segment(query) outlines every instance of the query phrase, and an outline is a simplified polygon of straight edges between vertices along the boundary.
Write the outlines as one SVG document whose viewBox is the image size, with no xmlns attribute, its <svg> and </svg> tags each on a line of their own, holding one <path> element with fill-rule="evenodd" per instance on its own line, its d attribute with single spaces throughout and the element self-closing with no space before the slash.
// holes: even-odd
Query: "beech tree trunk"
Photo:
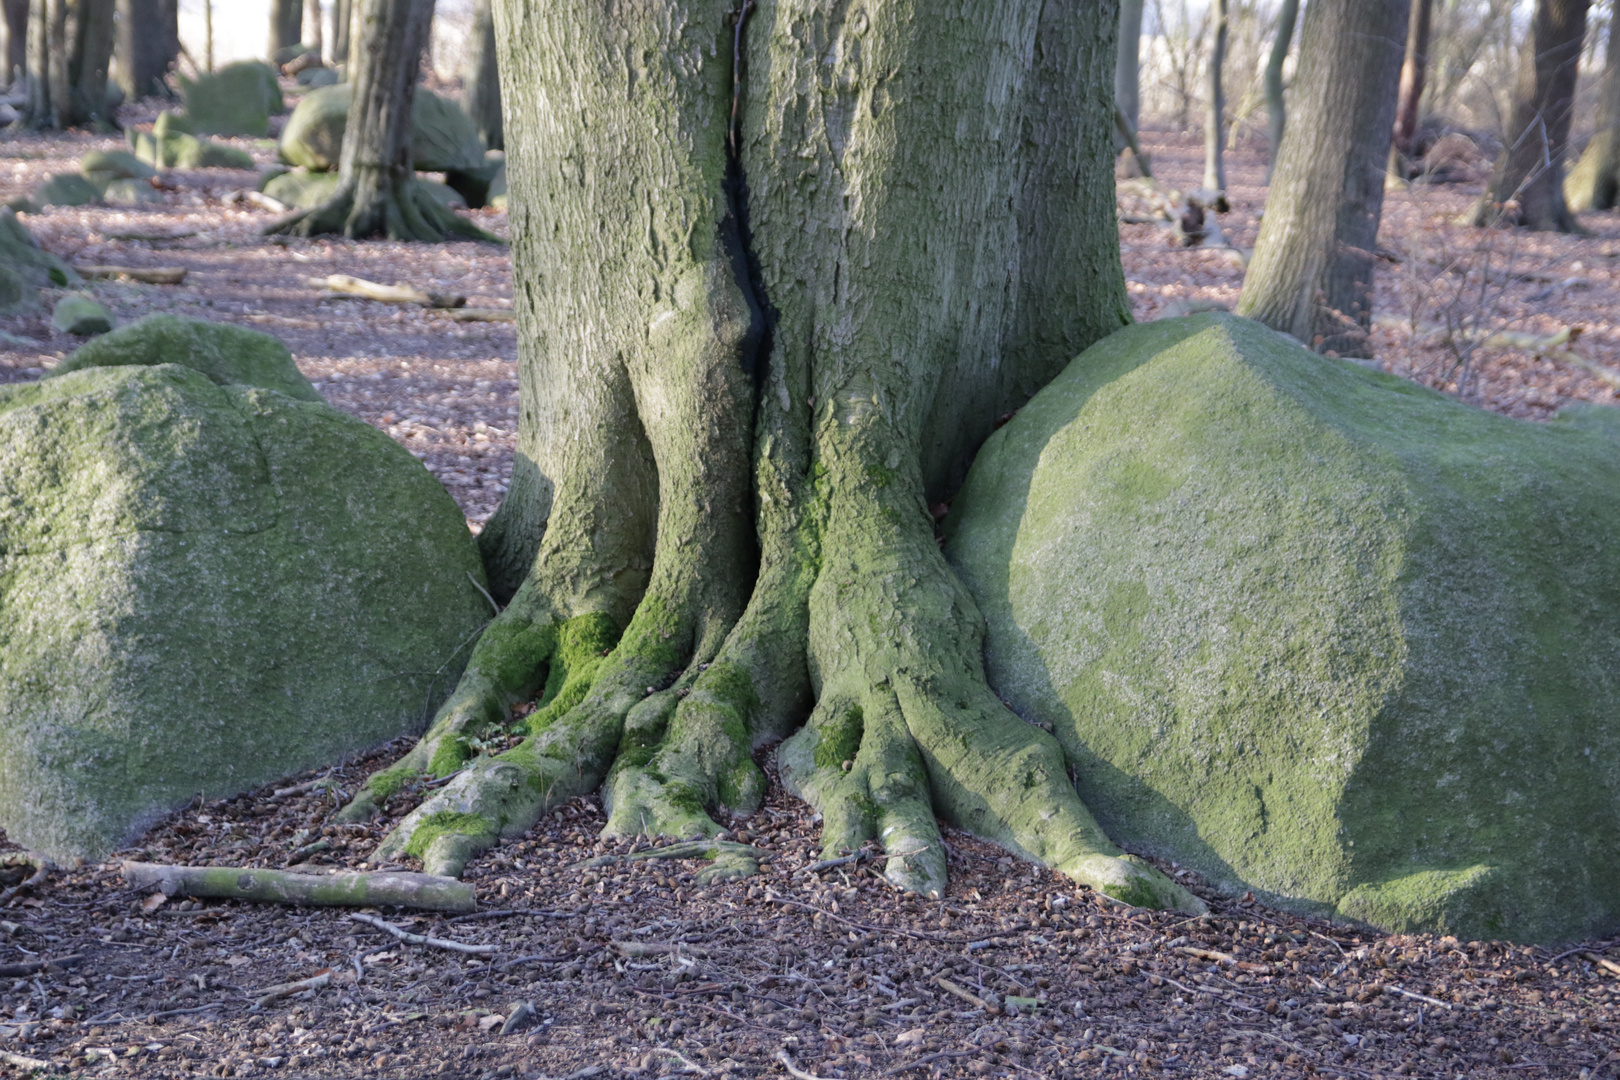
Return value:
<svg viewBox="0 0 1620 1080">
<path fill-rule="evenodd" d="M 118 0 L 117 65 L 119 83 L 128 99 L 152 95 L 168 95 L 165 78 L 180 54 L 178 0 Z"/>
<path fill-rule="evenodd" d="M 829 852 L 880 843 L 895 886 L 938 896 L 947 870 L 936 814 L 1131 903 L 1200 907 L 1191 895 L 1112 845 L 1075 794 L 1056 740 L 1007 711 L 984 680 L 981 615 L 941 554 L 928 504 L 949 496 L 992 427 L 1092 342 L 1128 321 L 1110 178 L 1118 9 L 1111 3 L 930 4 L 925 0 L 872 0 L 849 8 L 808 0 L 767 0 L 738 14 L 734 0 L 665 0 L 627 7 L 498 0 L 520 350 L 520 462 L 509 497 L 480 540 L 505 608 L 480 639 L 463 680 L 412 753 L 371 780 L 344 815 L 363 817 L 415 774 L 456 775 L 393 829 L 377 856 L 419 855 L 427 872 L 457 874 L 473 852 L 526 831 L 545 811 L 601 786 L 612 834 L 716 835 L 730 815 L 753 813 L 766 786 L 753 749 L 779 737 L 786 782 L 821 811 Z M 481 757 L 469 741 L 538 691 L 520 746 Z"/>
<path fill-rule="evenodd" d="M 1600 84 L 1596 130 L 1564 185 L 1566 203 L 1572 212 L 1613 209 L 1620 205 L 1620 20 L 1610 20 L 1604 66 Z"/>
<path fill-rule="evenodd" d="M 1237 310 L 1325 352 L 1343 356 L 1370 355 L 1371 290 L 1375 250 L 1409 6 L 1408 0 L 1313 0 L 1305 9 L 1292 119 L 1284 134 L 1262 224 Z"/>
<path fill-rule="evenodd" d="M 1276 30 L 1264 74 L 1264 84 L 1268 113 L 1268 159 L 1267 182 L 1271 182 L 1286 125 L 1286 108 L 1283 77 L 1283 70 L 1293 39 L 1298 10 L 1298 0 L 1282 0 L 1279 10 Z"/>
<path fill-rule="evenodd" d="M 1228 0 L 1213 0 L 1212 41 L 1206 72 L 1208 100 L 1205 122 L 1205 148 L 1203 187 L 1213 191 L 1225 191 L 1225 174 L 1223 153 L 1225 138 L 1225 98 L 1222 78 L 1229 30 Z"/>
<path fill-rule="evenodd" d="M 349 59 L 353 8 L 352 0 L 335 0 L 333 6 L 331 60 L 332 64 L 347 64 Z"/>
<path fill-rule="evenodd" d="M 8 86 L 25 74 L 28 64 L 27 46 L 29 22 L 30 0 L 3 0 L 3 10 L 6 33 L 6 58 L 7 68 L 3 82 Z"/>
<path fill-rule="evenodd" d="M 434 0 L 360 0 L 363 5 L 359 32 L 348 68 L 348 78 L 354 87 L 340 160 L 340 184 L 329 202 L 276 223 L 270 231 L 308 235 L 336 233 L 352 238 L 385 237 L 389 239 L 438 241 L 453 236 L 490 240 L 485 232 L 441 206 L 417 185 L 411 154 L 411 116 L 423 45 L 431 28 Z"/>
<path fill-rule="evenodd" d="M 1115 105 L 1126 119 L 1132 132 L 1140 129 L 1140 45 L 1143 18 L 1144 0 L 1122 0 L 1120 4 L 1119 34 L 1115 75 Z M 1116 152 L 1126 146 L 1124 134 L 1116 134 Z"/>
<path fill-rule="evenodd" d="M 272 57 L 282 50 L 300 43 L 303 17 L 303 0 L 270 0 L 268 47 L 268 55 Z"/>
<path fill-rule="evenodd" d="M 310 33 L 301 35 L 301 40 L 310 45 L 312 50 L 319 55 L 324 55 L 324 47 L 323 38 L 324 34 L 323 21 L 324 16 L 321 0 L 306 0 L 305 6 L 304 23 Z"/>
<path fill-rule="evenodd" d="M 1409 18 L 1407 41 L 1400 79 L 1394 137 L 1394 145 L 1400 153 L 1409 157 L 1414 154 L 1419 118 L 1419 108 L 1424 88 L 1432 19 L 1433 0 L 1412 0 Z"/>
<path fill-rule="evenodd" d="M 1578 70 L 1590 0 L 1537 0 L 1530 26 L 1521 46 L 1507 144 L 1498 160 L 1489 187 L 1475 210 L 1475 225 L 1511 224 L 1544 231 L 1575 232 L 1579 227 L 1563 196 L 1563 165 L 1570 129 Z"/>
<path fill-rule="evenodd" d="M 465 78 L 465 108 L 489 149 L 504 149 L 504 143 L 495 26 L 491 0 L 475 0 L 474 15 L 469 37 Z"/>
<path fill-rule="evenodd" d="M 84 125 L 111 126 L 107 101 L 107 82 L 115 35 L 115 0 L 35 0 L 30 10 L 28 37 L 29 99 L 25 116 L 28 125 L 51 130 Z"/>
</svg>

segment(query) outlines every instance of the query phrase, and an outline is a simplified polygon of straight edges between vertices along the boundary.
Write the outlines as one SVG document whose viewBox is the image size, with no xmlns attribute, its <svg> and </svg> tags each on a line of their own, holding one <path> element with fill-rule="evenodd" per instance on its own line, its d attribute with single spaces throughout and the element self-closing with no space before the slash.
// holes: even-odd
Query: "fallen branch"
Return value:
<svg viewBox="0 0 1620 1080">
<path fill-rule="evenodd" d="M 313 976 L 305 979 L 273 986 L 263 991 L 254 1004 L 254 1009 L 261 1009 L 279 999 L 308 990 L 323 989 L 331 984 L 333 975 L 332 970 L 327 968 Z"/>
<path fill-rule="evenodd" d="M 957 984 L 939 975 L 936 979 L 937 985 L 954 995 L 993 1015 L 998 1015 L 1001 1011 L 1000 1005 L 992 1000 L 988 1000 Z"/>
<path fill-rule="evenodd" d="M 496 970 L 500 972 L 505 972 L 529 963 L 560 963 L 575 959 L 577 954 L 572 954 L 561 956 L 551 956 L 543 954 L 534 954 L 516 958 L 500 965 Z"/>
<path fill-rule="evenodd" d="M 711 953 L 703 947 L 679 943 L 635 942 L 611 941 L 610 947 L 626 958 L 642 958 L 672 954 L 683 955 L 699 958 L 707 958 Z"/>
<path fill-rule="evenodd" d="M 465 304 L 465 297 L 461 296 L 426 292 L 407 286 L 390 286 L 346 275 L 336 274 L 323 278 L 307 278 L 308 285 L 381 302 L 408 304 L 416 304 L 431 308 L 462 308 Z"/>
<path fill-rule="evenodd" d="M 246 191 L 242 197 L 246 201 L 274 213 L 284 213 L 291 209 L 288 205 L 259 191 Z"/>
<path fill-rule="evenodd" d="M 1586 952 L 1582 954 L 1584 958 L 1608 971 L 1613 975 L 1620 976 L 1620 965 L 1607 959 L 1590 952 Z"/>
<path fill-rule="evenodd" d="M 0 978 L 18 978 L 38 973 L 52 967 L 65 968 L 76 965 L 84 961 L 85 957 L 80 954 L 73 954 L 55 959 L 45 959 L 0 965 Z"/>
<path fill-rule="evenodd" d="M 473 308 L 467 307 L 447 311 L 448 316 L 455 321 L 462 322 L 516 322 L 516 313 L 513 309 L 497 308 Z"/>
<path fill-rule="evenodd" d="M 214 897 L 274 903 L 357 907 L 392 906 L 466 914 L 476 909 L 476 897 L 471 885 L 452 878 L 402 871 L 343 872 L 326 875 L 303 874 L 258 868 L 176 866 L 125 861 L 121 872 L 132 889 L 155 888 L 169 896 Z"/>
<path fill-rule="evenodd" d="M 806 867 L 804 873 L 817 874 L 832 869 L 861 861 L 868 857 L 868 853 L 864 851 L 860 851 L 838 858 L 822 860 Z"/>
<path fill-rule="evenodd" d="M 348 916 L 350 920 L 366 924 L 383 931 L 407 943 L 434 947 L 476 956 L 487 956 L 495 954 L 499 949 L 495 945 L 475 945 L 440 939 L 408 932 L 377 917 L 361 913 L 355 913 Z"/>
<path fill-rule="evenodd" d="M 16 1068 L 34 1071 L 45 1071 L 53 1068 L 50 1062 L 7 1051 L 0 1053 L 0 1062 Z"/>
<path fill-rule="evenodd" d="M 78 266 L 74 268 L 82 277 L 93 280 L 100 279 L 121 278 L 154 285 L 178 285 L 183 283 L 188 273 L 187 269 L 179 267 L 139 268 L 111 265 L 94 265 L 92 266 Z"/>
<path fill-rule="evenodd" d="M 777 1055 L 777 1059 L 784 1067 L 789 1074 L 797 1080 L 824 1080 L 799 1068 L 785 1049 L 780 1049 Z"/>
<path fill-rule="evenodd" d="M 0 857 L 0 865 L 33 867 L 34 873 L 16 885 L 0 893 L 0 904 L 6 904 L 22 891 L 30 889 L 44 883 L 53 864 L 49 860 L 28 852 L 14 852 Z"/>
<path fill-rule="evenodd" d="M 1385 986 L 1385 990 L 1405 997 L 1448 1009 L 1454 1009 L 1455 1005 L 1433 997 L 1406 990 L 1395 985 L 1390 984 Z"/>
<path fill-rule="evenodd" d="M 335 782 L 332 778 L 330 770 L 323 776 L 284 788 L 277 789 L 272 792 L 272 798 L 283 798 L 305 793 L 320 787 L 326 787 L 335 786 Z"/>
</svg>

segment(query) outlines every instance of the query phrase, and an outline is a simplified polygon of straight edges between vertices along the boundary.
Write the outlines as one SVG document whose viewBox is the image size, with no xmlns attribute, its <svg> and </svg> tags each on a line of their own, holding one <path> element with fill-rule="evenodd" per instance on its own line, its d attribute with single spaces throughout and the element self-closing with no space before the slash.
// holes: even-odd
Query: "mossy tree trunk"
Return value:
<svg viewBox="0 0 1620 1080">
<path fill-rule="evenodd" d="M 428 872 L 457 873 L 472 853 L 527 829 L 561 802 L 601 787 L 612 833 L 708 836 L 759 807 L 766 781 L 752 754 L 778 739 L 784 779 L 822 812 L 830 852 L 879 843 L 896 886 L 938 895 L 947 869 L 936 814 L 1129 902 L 1197 907 L 1196 899 L 1107 840 L 1075 791 L 1056 740 L 1005 709 L 982 673 L 982 616 L 941 555 L 929 507 L 951 496 L 983 438 L 1083 348 L 1128 321 L 1110 181 L 1117 6 L 1019 1 L 998 5 L 872 0 L 862 6 L 767 0 L 737 16 L 733 0 L 666 0 L 629 9 L 499 0 L 522 378 L 520 437 L 512 493 L 480 539 L 505 609 L 479 641 L 465 677 L 414 751 L 372 780 L 344 813 L 359 818 L 418 775 L 455 776 L 389 834 L 378 856 L 420 855 Z M 482 740 L 511 727 L 527 736 L 514 749 L 481 754 Z M 512 722 L 509 706 L 533 696 L 540 708 Z"/>
<path fill-rule="evenodd" d="M 1291 46 L 1298 14 L 1298 0 L 1283 0 L 1279 9 L 1275 34 L 1263 76 L 1268 115 L 1268 155 L 1267 184 L 1271 181 L 1286 125 L 1286 107 L 1283 71 Z"/>
<path fill-rule="evenodd" d="M 464 82 L 465 92 L 464 106 L 489 149 L 504 149 L 504 144 L 495 24 L 491 0 L 475 0 L 473 20 L 470 28 Z"/>
<path fill-rule="evenodd" d="M 353 238 L 380 237 L 397 240 L 437 241 L 456 236 L 488 240 L 486 233 L 436 202 L 417 184 L 411 156 L 411 116 L 422 51 L 431 26 L 434 0 L 355 0 L 363 5 L 359 31 L 349 63 L 349 78 L 354 87 L 340 159 L 340 183 L 329 202 L 276 223 L 271 231 L 305 235 L 334 233 Z"/>
<path fill-rule="evenodd" d="M 165 95 L 169 92 L 165 80 L 179 54 L 178 0 L 118 0 L 117 64 L 119 84 L 129 100 L 150 95 Z"/>
<path fill-rule="evenodd" d="M 267 51 L 272 58 L 279 51 L 300 43 L 303 17 L 303 0 L 270 0 L 269 11 L 269 25 Z"/>
<path fill-rule="evenodd" d="M 1613 209 L 1620 205 L 1620 20 L 1610 19 L 1604 66 L 1600 84 L 1596 130 L 1564 185 L 1566 202 L 1571 212 Z"/>
<path fill-rule="evenodd" d="M 1265 208 L 1265 214 L 1237 311 L 1290 334 L 1319 351 L 1350 357 L 1370 355 L 1371 289 L 1376 243 L 1408 13 L 1408 0 L 1314 0 L 1305 9 L 1291 120 L 1286 127 Z"/>
<path fill-rule="evenodd" d="M 31 127 L 56 129 L 85 125 L 110 126 L 107 104 L 107 78 L 115 40 L 115 0 L 34 0 L 30 13 L 28 36 L 29 99 L 23 119 Z"/>
<path fill-rule="evenodd" d="M 1207 95 L 1205 123 L 1203 188 L 1213 191 L 1224 191 L 1226 186 L 1223 150 L 1225 141 L 1225 101 L 1223 77 L 1229 30 L 1228 0 L 1214 0 L 1211 9 L 1211 45 L 1206 67 L 1206 83 Z"/>
<path fill-rule="evenodd" d="M 1475 225 L 1511 224 L 1544 231 L 1574 232 L 1580 229 L 1563 196 L 1563 165 L 1573 111 L 1576 84 L 1590 0 L 1537 0 L 1531 23 L 1521 45 L 1506 147 L 1497 161 L 1490 184 L 1475 209 Z"/>
</svg>

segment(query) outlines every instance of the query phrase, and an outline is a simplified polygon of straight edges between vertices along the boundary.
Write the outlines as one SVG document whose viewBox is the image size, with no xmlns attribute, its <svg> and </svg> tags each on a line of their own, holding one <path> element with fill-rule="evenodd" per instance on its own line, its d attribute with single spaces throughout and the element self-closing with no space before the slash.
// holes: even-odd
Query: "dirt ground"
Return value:
<svg viewBox="0 0 1620 1080">
<path fill-rule="evenodd" d="M 600 805 L 583 799 L 468 867 L 483 910 L 471 918 L 376 911 L 407 931 L 494 949 L 484 956 L 400 942 L 338 910 L 170 900 L 124 887 L 119 860 L 60 871 L 0 904 L 0 1071 L 64 1076 L 491 1077 L 815 1076 L 1612 1077 L 1620 1067 L 1620 940 L 1553 949 L 1363 932 L 1212 894 L 1191 873 L 1163 865 L 1211 903 L 1207 918 L 1129 910 L 948 829 L 951 889 L 940 903 L 895 895 L 865 860 L 815 872 L 817 820 L 779 790 L 734 835 L 770 854 L 757 878 L 699 888 L 696 862 L 650 859 L 601 868 L 578 864 L 631 846 L 598 839 Z M 92 291 L 122 322 L 158 310 L 235 323 L 279 335 L 328 400 L 397 437 L 443 480 L 476 530 L 494 509 L 509 477 L 517 414 L 514 329 L 508 324 L 459 324 L 425 309 L 326 297 L 306 279 L 333 273 L 465 294 L 475 306 L 510 305 L 508 253 L 495 245 L 266 241 L 257 232 L 273 215 L 231 196 L 254 183 L 251 172 L 170 173 L 161 206 L 49 210 L 23 219 L 39 241 L 71 262 L 187 267 L 183 286 L 98 283 Z M 1481 187 L 1473 181 L 1392 194 L 1386 208 L 1375 342 L 1385 366 L 1495 410 L 1541 419 L 1572 398 L 1613 403 L 1620 348 L 1613 312 L 1620 261 L 1620 217 L 1589 217 L 1587 238 L 1485 234 L 1449 224 Z M 377 838 L 423 794 L 403 790 L 373 826 L 333 825 L 331 811 L 369 772 L 405 750 L 402 742 L 330 773 L 331 788 L 267 789 L 182 810 L 119 858 L 231 866 L 328 868 L 363 866 Z M 1170 248 L 1154 226 L 1122 226 L 1132 301 L 1141 320 L 1237 299 L 1242 271 L 1229 252 Z M 16 198 L 110 139 L 76 135 L 0 142 L 0 201 Z M 0 320 L 0 382 L 37 378 L 77 345 L 38 314 Z M 1234 208 L 1221 222 L 1234 246 L 1253 247 L 1265 168 L 1258 147 L 1242 147 L 1229 160 Z M 1160 177 L 1191 188 L 1202 170 L 1195 138 L 1147 133 Z M 1572 361 L 1474 343 L 1499 329 L 1545 337 L 1582 326 Z M 327 985 L 258 1004 L 268 988 L 327 972 Z M 479 212 L 482 227 L 504 236 L 504 213 Z M 267 165 L 272 144 L 237 141 Z"/>
</svg>

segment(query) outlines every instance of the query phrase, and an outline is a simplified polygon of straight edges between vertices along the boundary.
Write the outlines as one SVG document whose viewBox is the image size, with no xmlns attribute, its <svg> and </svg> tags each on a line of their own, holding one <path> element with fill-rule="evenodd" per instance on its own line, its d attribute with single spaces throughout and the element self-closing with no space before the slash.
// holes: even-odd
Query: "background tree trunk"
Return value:
<svg viewBox="0 0 1620 1080">
<path fill-rule="evenodd" d="M 466 110 L 483 137 L 488 149 L 504 149 L 504 142 L 495 27 L 491 0 L 475 0 L 474 15 L 469 35 L 466 70 L 464 78 Z"/>
<path fill-rule="evenodd" d="M 29 91 L 26 119 L 31 126 L 56 129 L 87 124 L 108 125 L 107 78 L 115 36 L 114 0 L 36 0 L 31 9 L 28 43 Z"/>
<path fill-rule="evenodd" d="M 28 66 L 28 54 L 27 47 L 29 22 L 30 0 L 2 0 L 6 32 L 6 59 L 7 69 L 3 81 L 8 86 L 25 73 Z"/>
<path fill-rule="evenodd" d="M 1620 205 L 1620 18 L 1610 18 L 1604 66 L 1600 84 L 1596 131 L 1564 185 L 1565 201 L 1572 212 L 1613 209 Z"/>
<path fill-rule="evenodd" d="M 1514 224 L 1538 230 L 1573 232 L 1579 227 L 1563 198 L 1563 165 L 1571 123 L 1578 70 L 1590 0 L 1537 0 L 1529 31 L 1521 45 L 1507 145 L 1498 160 L 1489 186 L 1474 213 L 1475 225 Z"/>
<path fill-rule="evenodd" d="M 107 104 L 108 77 L 116 38 L 116 0 L 76 0 L 73 22 L 77 24 L 70 55 L 70 69 L 72 112 L 76 123 L 111 123 L 111 114 Z"/>
<path fill-rule="evenodd" d="M 1255 250 L 1244 283 L 1237 311 L 1292 335 L 1316 349 L 1348 357 L 1370 354 L 1371 289 L 1376 241 L 1409 6 L 1408 0 L 1312 0 L 1305 10 L 1292 122 L 1287 125 Z"/>
<path fill-rule="evenodd" d="M 205 50 L 204 67 L 206 71 L 212 72 L 215 66 L 214 59 L 215 54 L 214 45 L 213 20 L 213 0 L 203 0 L 204 23 L 205 29 Z"/>
<path fill-rule="evenodd" d="M 1205 122 L 1204 170 L 1203 187 L 1212 191 L 1225 191 L 1224 148 L 1225 98 L 1222 78 L 1229 31 L 1228 0 L 1214 0 L 1211 47 L 1206 72 L 1208 101 Z"/>
<path fill-rule="evenodd" d="M 1143 18 L 1144 0 L 1122 0 L 1120 4 L 1119 34 L 1114 84 L 1116 106 L 1129 123 L 1131 131 L 1138 131 L 1140 126 L 1140 46 Z M 1120 133 L 1115 140 L 1116 152 L 1126 146 L 1124 136 Z"/>
<path fill-rule="evenodd" d="M 280 51 L 300 43 L 303 15 L 303 0 L 270 0 L 268 44 L 267 53 L 272 57 Z"/>
<path fill-rule="evenodd" d="M 350 54 L 351 29 L 353 20 L 353 0 L 333 0 L 331 62 L 335 65 L 347 65 Z"/>
<path fill-rule="evenodd" d="M 1423 95 L 1431 29 L 1433 0 L 1412 0 L 1405 53 L 1401 73 L 1393 143 L 1400 153 L 1409 157 L 1414 154 L 1419 118 L 1419 107 Z"/>
<path fill-rule="evenodd" d="M 118 0 L 117 68 L 119 84 L 129 100 L 151 95 L 168 95 L 165 79 L 179 55 L 178 0 Z"/>
<path fill-rule="evenodd" d="M 1267 181 L 1269 185 L 1274 171 L 1286 124 L 1286 106 L 1284 93 L 1283 70 L 1293 39 L 1299 0 L 1282 0 L 1279 10 L 1276 30 L 1264 74 L 1264 83 L 1269 125 Z"/>
<path fill-rule="evenodd" d="M 308 32 L 301 35 L 301 39 L 319 55 L 324 55 L 324 29 L 323 25 L 324 15 L 321 0 L 306 0 L 303 23 Z"/>
</svg>

